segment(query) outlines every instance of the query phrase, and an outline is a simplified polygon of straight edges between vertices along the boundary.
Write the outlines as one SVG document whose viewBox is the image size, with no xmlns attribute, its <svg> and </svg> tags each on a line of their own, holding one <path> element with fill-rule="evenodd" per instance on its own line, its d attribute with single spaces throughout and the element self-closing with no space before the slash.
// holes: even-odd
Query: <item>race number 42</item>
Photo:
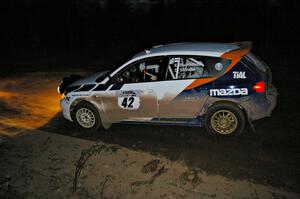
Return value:
<svg viewBox="0 0 300 199">
<path fill-rule="evenodd" d="M 133 108 L 134 97 L 128 97 L 130 98 L 124 97 L 123 101 L 121 105 L 125 108 Z"/>
<path fill-rule="evenodd" d="M 123 109 L 135 110 L 139 108 L 140 103 L 139 100 L 140 100 L 139 97 L 136 97 L 131 96 L 127 97 L 119 97 L 118 100 L 118 105 Z"/>
<path fill-rule="evenodd" d="M 118 97 L 118 106 L 123 109 L 130 110 L 135 110 L 139 108 L 140 104 L 140 93 L 139 91 L 131 90 L 121 90 L 116 92 L 116 96 Z"/>
</svg>

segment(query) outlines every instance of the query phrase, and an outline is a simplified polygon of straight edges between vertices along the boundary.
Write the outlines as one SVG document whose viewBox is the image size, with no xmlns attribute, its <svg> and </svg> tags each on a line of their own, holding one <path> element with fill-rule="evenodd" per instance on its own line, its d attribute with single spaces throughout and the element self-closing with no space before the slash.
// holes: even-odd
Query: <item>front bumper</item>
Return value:
<svg viewBox="0 0 300 199">
<path fill-rule="evenodd" d="M 268 102 L 267 116 L 269 116 L 270 117 L 277 104 L 277 96 L 279 95 L 278 91 L 275 86 L 272 85 L 269 89 L 269 93 L 268 93 L 267 97 L 269 104 Z"/>
<path fill-rule="evenodd" d="M 67 99 L 66 98 L 62 98 L 64 99 L 61 99 L 60 104 L 61 109 L 64 117 L 65 118 L 70 121 L 72 121 L 71 115 L 70 112 L 70 105 Z"/>
</svg>

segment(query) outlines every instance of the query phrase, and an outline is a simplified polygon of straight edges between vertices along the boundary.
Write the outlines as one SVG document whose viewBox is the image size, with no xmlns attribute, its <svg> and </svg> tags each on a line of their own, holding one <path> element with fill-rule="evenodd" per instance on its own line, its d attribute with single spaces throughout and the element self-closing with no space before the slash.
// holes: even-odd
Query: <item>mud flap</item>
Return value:
<svg viewBox="0 0 300 199">
<path fill-rule="evenodd" d="M 248 123 L 250 127 L 252 132 L 255 133 L 256 133 L 256 131 L 255 127 L 252 122 L 252 120 L 248 117 L 247 116 L 248 120 Z"/>
<path fill-rule="evenodd" d="M 105 130 L 107 130 L 113 125 L 110 123 L 103 123 L 102 121 L 102 125 Z"/>
</svg>

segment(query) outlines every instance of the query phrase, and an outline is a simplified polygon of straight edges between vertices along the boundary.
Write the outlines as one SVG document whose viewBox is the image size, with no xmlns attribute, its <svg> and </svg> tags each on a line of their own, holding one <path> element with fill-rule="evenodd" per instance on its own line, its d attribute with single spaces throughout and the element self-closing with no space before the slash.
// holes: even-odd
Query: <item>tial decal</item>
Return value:
<svg viewBox="0 0 300 199">
<path fill-rule="evenodd" d="M 248 89 L 246 88 L 230 88 L 226 89 L 210 89 L 210 96 L 235 96 L 244 95 L 248 95 Z"/>
<path fill-rule="evenodd" d="M 246 79 L 246 76 L 245 71 L 233 71 L 233 78 L 236 79 Z"/>
</svg>

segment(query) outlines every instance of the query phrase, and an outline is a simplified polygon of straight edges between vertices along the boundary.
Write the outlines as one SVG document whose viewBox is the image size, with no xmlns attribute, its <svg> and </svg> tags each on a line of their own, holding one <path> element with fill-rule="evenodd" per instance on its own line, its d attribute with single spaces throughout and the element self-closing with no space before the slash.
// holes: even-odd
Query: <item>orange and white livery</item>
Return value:
<svg viewBox="0 0 300 199">
<path fill-rule="evenodd" d="M 64 117 L 86 129 L 95 130 L 101 126 L 107 129 L 111 124 L 123 122 L 130 123 L 148 123 L 182 125 L 205 126 L 210 133 L 225 136 L 237 135 L 242 132 L 246 123 L 270 115 L 276 104 L 277 92 L 271 81 L 271 72 L 269 67 L 262 61 L 250 52 L 251 48 L 251 42 L 242 42 L 238 43 L 179 43 L 157 46 L 139 53 L 126 63 L 114 70 L 95 74 L 87 78 L 83 78 L 75 75 L 65 78 L 59 87 L 59 92 L 63 94 L 63 98 L 60 102 Z"/>
</svg>

